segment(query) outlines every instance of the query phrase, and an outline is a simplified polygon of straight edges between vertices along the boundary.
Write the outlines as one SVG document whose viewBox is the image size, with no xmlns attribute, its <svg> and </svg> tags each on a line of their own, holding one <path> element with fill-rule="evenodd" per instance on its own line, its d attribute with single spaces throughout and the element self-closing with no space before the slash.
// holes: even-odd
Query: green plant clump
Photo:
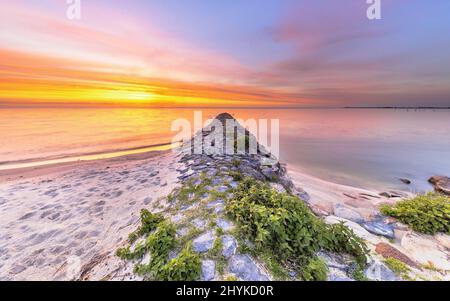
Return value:
<svg viewBox="0 0 450 301">
<path fill-rule="evenodd" d="M 319 250 L 326 250 L 341 253 L 347 253 L 355 256 L 359 265 L 366 266 L 368 250 L 364 242 L 354 234 L 352 230 L 342 224 L 328 225 L 314 215 L 306 205 L 298 198 L 287 193 L 280 193 L 273 189 L 266 183 L 260 182 L 247 176 L 237 187 L 233 198 L 227 201 L 226 206 L 227 213 L 239 224 L 242 235 L 254 242 L 256 247 L 261 251 L 269 251 L 281 261 L 296 266 L 305 280 L 314 279 L 323 279 L 323 266 L 317 260 L 316 255 Z"/>
<path fill-rule="evenodd" d="M 149 235 L 146 242 L 147 248 L 151 255 L 150 263 L 148 264 L 150 269 L 157 272 L 161 269 L 167 262 L 170 250 L 175 246 L 176 242 L 175 238 L 176 230 L 173 224 L 169 222 L 164 221 L 158 225 L 158 227 L 156 231 Z"/>
<path fill-rule="evenodd" d="M 433 234 L 440 232 L 450 234 L 450 198 L 438 193 L 430 193 L 423 195 L 419 195 L 413 198 L 399 202 L 392 206 L 390 205 L 383 205 L 380 211 L 385 214 L 396 218 L 408 225 L 415 231 L 429 234 Z"/>
<path fill-rule="evenodd" d="M 141 220 L 141 225 L 136 231 L 132 232 L 129 236 L 129 241 L 130 243 L 134 243 L 138 238 L 155 230 L 157 226 L 160 222 L 164 220 L 164 217 L 160 214 L 153 214 L 147 210 L 146 209 L 142 209 L 140 214 Z"/>
<path fill-rule="evenodd" d="M 208 257 L 214 260 L 216 263 L 217 273 L 218 271 L 219 275 L 223 275 L 225 267 L 226 267 L 226 260 L 224 256 L 222 254 L 223 245 L 221 237 L 220 231 L 218 231 L 219 227 L 217 230 L 216 228 L 216 235 L 218 236 L 215 240 L 213 246 L 208 252 Z"/>
<path fill-rule="evenodd" d="M 400 261 L 394 258 L 388 258 L 384 260 L 385 264 L 395 273 L 402 278 L 406 280 L 410 280 L 410 278 L 408 274 L 411 270 L 407 265 Z"/>
<path fill-rule="evenodd" d="M 305 267 L 302 274 L 305 281 L 325 281 L 327 280 L 328 272 L 328 268 L 326 264 L 323 260 L 318 257 L 311 259 L 307 265 Z"/>
<path fill-rule="evenodd" d="M 201 274 L 201 264 L 199 255 L 193 252 L 190 244 L 188 244 L 177 257 L 169 261 L 167 264 L 163 266 L 160 272 L 156 275 L 155 279 L 162 281 L 194 281 L 199 279 Z"/>
<path fill-rule="evenodd" d="M 199 255 L 193 252 L 189 244 L 184 248 L 178 256 L 169 261 L 169 252 L 176 247 L 176 228 L 172 223 L 163 219 L 155 226 L 155 230 L 149 234 L 145 241 L 140 243 L 131 251 L 129 246 L 124 248 L 118 249 L 116 255 L 125 260 L 130 260 L 143 258 L 146 253 L 150 253 L 150 260 L 148 264 L 136 264 L 133 271 L 137 274 L 153 280 L 176 281 L 190 281 L 197 280 L 200 276 L 201 263 Z M 151 229 L 144 227 L 149 226 L 149 219 L 142 219 L 142 224 L 140 229 Z M 143 211 L 145 216 L 150 217 L 149 212 Z"/>
<path fill-rule="evenodd" d="M 363 282 L 365 281 L 369 281 L 369 279 L 365 276 L 364 269 L 359 266 L 353 271 L 352 276 L 352 278 L 357 281 Z"/>
</svg>

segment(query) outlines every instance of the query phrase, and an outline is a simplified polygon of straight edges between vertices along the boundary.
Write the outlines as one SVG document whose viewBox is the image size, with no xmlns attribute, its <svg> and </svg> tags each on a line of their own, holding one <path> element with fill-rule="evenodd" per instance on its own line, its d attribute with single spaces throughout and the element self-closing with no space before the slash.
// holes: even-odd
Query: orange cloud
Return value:
<svg viewBox="0 0 450 301">
<path fill-rule="evenodd" d="M 8 4 L 8 10 L 1 10 L 0 15 L 4 32 L 0 41 L 0 103 L 8 105 L 29 103 L 90 104 L 104 104 L 166 106 L 222 106 L 291 105 L 295 103 L 296 97 L 276 90 L 263 88 L 253 85 L 250 81 L 254 73 L 229 56 L 194 48 L 181 40 L 151 28 L 135 19 L 130 20 L 125 17 L 114 17 L 113 11 L 107 14 L 109 18 L 118 20 L 119 24 L 109 21 L 106 28 L 83 22 L 73 22 L 18 4 Z M 95 22 L 102 23 L 101 15 Z"/>
<path fill-rule="evenodd" d="M 0 49 L 0 82 L 1 101 L 10 105 L 17 103 L 30 102 L 28 103 L 105 104 L 163 106 L 250 106 L 290 105 L 298 104 L 295 98 L 289 95 L 251 86 L 222 84 L 218 83 L 192 83 L 160 78 L 153 78 L 121 73 L 115 67 L 105 64 L 80 61 L 62 58 L 54 58 L 4 49 Z"/>
</svg>

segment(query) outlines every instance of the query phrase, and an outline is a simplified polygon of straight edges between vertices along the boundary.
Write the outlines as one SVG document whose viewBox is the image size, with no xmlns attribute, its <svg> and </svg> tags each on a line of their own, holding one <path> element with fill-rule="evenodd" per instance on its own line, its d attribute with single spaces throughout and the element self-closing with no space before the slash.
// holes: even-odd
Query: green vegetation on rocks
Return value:
<svg viewBox="0 0 450 301">
<path fill-rule="evenodd" d="M 406 280 L 410 280 L 411 279 L 408 274 L 411 270 L 407 265 L 400 261 L 394 258 L 388 258 L 384 260 L 384 263 L 396 274 L 402 278 Z"/>
<path fill-rule="evenodd" d="M 208 252 L 208 257 L 216 262 L 217 266 L 217 271 L 219 275 L 223 275 L 225 268 L 226 264 L 226 260 L 224 256 L 222 254 L 223 245 L 221 237 L 220 236 L 215 239 L 213 246 Z"/>
<path fill-rule="evenodd" d="M 165 220 L 163 216 L 159 214 L 153 214 L 148 211 L 149 210 L 143 209 L 142 209 L 140 214 L 141 220 L 141 225 L 136 231 L 132 232 L 129 236 L 129 242 L 133 244 L 136 240 L 144 235 L 149 233 L 156 229 L 157 225 L 162 221 Z"/>
<path fill-rule="evenodd" d="M 326 274 L 326 265 L 316 257 L 317 251 L 324 250 L 340 253 L 346 253 L 354 256 L 361 267 L 366 265 L 368 251 L 364 241 L 355 235 L 352 230 L 342 224 L 328 225 L 312 213 L 305 203 L 298 198 L 287 193 L 281 193 L 272 188 L 266 183 L 247 177 L 239 183 L 234 192 L 234 196 L 226 202 L 226 211 L 238 224 L 242 235 L 254 243 L 258 252 L 263 253 L 271 252 L 279 261 L 296 269 L 304 280 L 322 280 Z"/>
<path fill-rule="evenodd" d="M 321 258 L 317 257 L 311 259 L 308 263 L 303 269 L 302 274 L 304 280 L 307 281 L 326 281 L 327 279 L 328 272 L 328 268 L 326 264 Z"/>
<path fill-rule="evenodd" d="M 194 281 L 199 279 L 201 274 L 201 263 L 199 255 L 193 252 L 192 248 L 189 243 L 181 252 L 177 257 L 169 261 L 166 265 L 162 266 L 161 270 L 155 276 L 155 280 L 166 281 Z"/>
<path fill-rule="evenodd" d="M 413 230 L 428 234 L 433 234 L 440 232 L 450 234 L 450 198 L 438 193 L 427 193 L 429 194 L 419 195 L 413 198 L 399 202 L 392 206 L 390 205 L 383 205 L 380 211 L 385 214 L 396 218 L 405 224 L 409 225 Z"/>
<path fill-rule="evenodd" d="M 154 215 L 143 209 L 141 215 L 141 227 L 134 233 L 144 233 L 141 235 L 148 234 L 144 242 L 139 242 L 132 252 L 130 246 L 117 250 L 116 255 L 125 260 L 142 259 L 146 253 L 150 253 L 150 261 L 146 264 L 136 264 L 134 270 L 136 274 L 143 276 L 148 279 L 156 280 L 179 281 L 188 281 L 197 280 L 200 276 L 201 265 L 199 256 L 193 252 L 189 242 L 177 256 L 169 261 L 169 252 L 175 248 L 176 244 L 176 227 L 170 222 L 161 218 L 162 216 Z M 157 225 L 153 226 L 152 222 L 157 220 L 161 221 Z M 152 227 L 153 232 L 148 233 Z"/>
</svg>

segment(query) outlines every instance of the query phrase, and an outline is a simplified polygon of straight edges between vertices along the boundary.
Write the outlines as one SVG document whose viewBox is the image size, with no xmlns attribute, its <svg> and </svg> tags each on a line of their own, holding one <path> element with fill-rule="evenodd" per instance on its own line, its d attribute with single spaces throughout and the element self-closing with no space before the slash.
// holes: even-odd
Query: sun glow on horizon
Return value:
<svg viewBox="0 0 450 301">
<path fill-rule="evenodd" d="M 65 1 L 34 1 L 18 0 L 3 4 L 0 14 L 0 105 L 59 103 L 57 104 L 109 104 L 163 106 L 273 106 L 278 107 L 321 106 L 433 105 L 437 106 L 450 105 L 450 56 L 443 51 L 450 40 L 446 38 L 437 39 L 450 23 L 434 17 L 421 31 L 410 30 L 416 26 L 405 12 L 400 26 L 391 20 L 400 8 L 394 4 L 386 4 L 384 22 L 368 22 L 365 18 L 366 4 L 338 4 L 334 1 L 301 5 L 282 0 L 269 0 L 258 3 L 248 1 L 232 4 L 225 1 L 198 6 L 188 1 L 173 2 L 136 0 L 123 3 L 84 2 L 82 20 L 70 21 L 65 17 Z M 445 11 L 449 1 L 427 6 L 418 0 L 413 0 L 415 11 L 423 11 L 426 18 Z M 323 22 L 317 17 L 326 12 L 329 22 Z M 431 57 L 425 45 L 437 53 Z M 214 21 L 201 17 L 214 15 Z M 252 11 L 252 22 L 249 22 L 248 11 Z M 432 20 L 443 21 L 437 27 Z M 236 6 L 247 8 L 236 11 Z M 389 40 L 401 35 L 402 39 Z M 232 15 L 233 24 L 228 23 Z"/>
</svg>

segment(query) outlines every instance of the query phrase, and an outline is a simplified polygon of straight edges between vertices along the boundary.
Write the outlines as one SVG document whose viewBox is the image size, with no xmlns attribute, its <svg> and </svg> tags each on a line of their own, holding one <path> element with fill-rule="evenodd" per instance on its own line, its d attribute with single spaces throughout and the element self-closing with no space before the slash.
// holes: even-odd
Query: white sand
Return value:
<svg viewBox="0 0 450 301">
<path fill-rule="evenodd" d="M 378 213 L 378 208 L 380 204 L 387 203 L 394 203 L 400 199 L 392 199 L 381 196 L 379 191 L 368 190 L 350 186 L 333 183 L 314 177 L 297 170 L 289 170 L 289 175 L 296 186 L 304 189 L 311 197 L 310 204 L 329 214 L 333 214 L 333 209 L 336 204 L 345 205 L 362 215 L 366 219 Z M 407 192 L 401 191 L 400 194 L 411 195 Z"/>
<path fill-rule="evenodd" d="M 107 256 L 113 255 L 115 251 L 126 239 L 129 233 L 135 229 L 139 221 L 139 213 L 142 208 L 148 208 L 157 202 L 158 198 L 165 196 L 176 186 L 177 174 L 174 153 L 165 152 L 157 155 L 151 154 L 118 158 L 85 163 L 22 170 L 0 175 L 0 280 L 71 280 L 83 266 L 88 269 L 89 263 L 101 261 Z"/>
</svg>

